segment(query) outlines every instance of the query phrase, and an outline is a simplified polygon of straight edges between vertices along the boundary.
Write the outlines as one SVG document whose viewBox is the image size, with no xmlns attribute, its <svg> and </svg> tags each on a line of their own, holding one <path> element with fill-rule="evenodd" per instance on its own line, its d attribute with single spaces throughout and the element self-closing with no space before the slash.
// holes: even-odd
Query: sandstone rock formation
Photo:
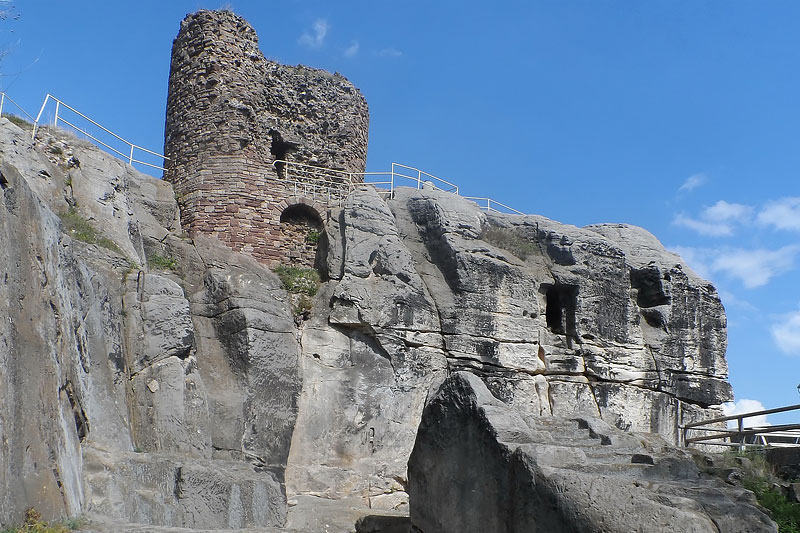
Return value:
<svg viewBox="0 0 800 533">
<path fill-rule="evenodd" d="M 302 336 L 303 390 L 289 465 L 289 490 L 340 496 L 356 491 L 369 494 L 373 506 L 404 504 L 405 458 L 410 453 L 425 395 L 453 370 L 470 370 L 482 378 L 493 393 L 518 409 L 538 415 L 598 417 L 621 429 L 658 433 L 671 442 L 678 442 L 678 423 L 719 414 L 713 406 L 731 398 L 725 359 L 725 315 L 713 286 L 696 276 L 677 256 L 664 250 L 654 237 L 641 229 L 624 226 L 593 226 L 582 229 L 538 217 L 486 214 L 468 200 L 440 191 L 397 189 L 394 198 L 385 203 L 376 191 L 367 187 L 352 194 L 341 210 L 332 210 L 326 225 L 326 283 Z"/>
<path fill-rule="evenodd" d="M 286 521 L 286 503 L 283 479 L 299 389 L 296 360 L 299 350 L 285 292 L 274 274 L 250 258 L 236 256 L 216 242 L 181 240 L 174 197 L 169 184 L 140 174 L 88 144 L 54 132 L 43 131 L 34 147 L 28 134 L 2 118 L 0 126 L 2 208 L 0 238 L 4 248 L 0 335 L 0 523 L 20 522 L 25 507 L 34 506 L 47 517 L 95 513 L 114 519 L 172 526 L 207 527 L 280 526 Z M 155 257 L 173 257 L 178 272 L 147 267 Z"/>
<path fill-rule="evenodd" d="M 295 314 L 279 279 L 266 267 L 208 237 L 186 237 L 181 228 L 176 200 L 169 183 L 145 176 L 84 142 L 45 128 L 31 145 L 29 133 L 0 118 L 0 244 L 3 248 L 0 294 L 0 525 L 19 521 L 25 508 L 33 504 L 48 517 L 82 514 L 100 516 L 114 524 L 129 523 L 200 528 L 281 527 L 318 523 L 321 497 L 363 502 L 362 511 L 344 510 L 341 517 L 408 512 L 407 467 L 426 399 L 453 371 L 467 370 L 480 378 L 495 395 L 523 416 L 552 417 L 553 428 L 574 417 L 596 418 L 620 429 L 656 433 L 674 443 L 678 422 L 716 414 L 715 405 L 731 398 L 725 367 L 725 315 L 715 290 L 643 230 L 626 226 L 571 227 L 541 217 L 486 214 L 468 200 L 441 191 L 397 189 L 392 198 L 366 185 L 351 193 L 342 207 L 326 211 L 319 253 L 322 282 L 307 321 Z M 100 236 L 90 239 L 70 226 L 87 223 Z"/>
<path fill-rule="evenodd" d="M 461 372 L 451 375 L 426 405 L 409 466 L 412 525 L 419 532 L 570 532 L 671 532 L 748 533 L 777 531 L 776 525 L 757 507 L 753 493 L 726 485 L 720 479 L 702 475 L 689 455 L 670 446 L 654 434 L 624 433 L 595 418 L 573 418 L 544 416 L 514 409 L 493 397 L 482 381 L 472 374 Z"/>
</svg>

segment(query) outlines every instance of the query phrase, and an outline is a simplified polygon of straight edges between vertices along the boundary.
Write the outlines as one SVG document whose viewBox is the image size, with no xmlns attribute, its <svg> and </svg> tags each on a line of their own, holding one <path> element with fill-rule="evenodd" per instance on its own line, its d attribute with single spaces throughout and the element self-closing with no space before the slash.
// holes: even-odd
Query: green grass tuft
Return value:
<svg viewBox="0 0 800 533">
<path fill-rule="evenodd" d="M 113 251 L 122 255 L 122 251 L 112 240 L 105 237 L 96 230 L 89 221 L 82 216 L 76 209 L 72 208 L 69 210 L 59 215 L 65 230 L 73 238 L 91 244 L 97 245 Z"/>
<path fill-rule="evenodd" d="M 491 225 L 487 225 L 482 231 L 480 238 L 486 242 L 510 252 L 515 256 L 523 260 L 536 252 L 536 245 L 530 241 L 513 229 Z"/>
<path fill-rule="evenodd" d="M 311 244 L 317 244 L 321 237 L 321 231 L 312 229 L 307 234 L 305 238 L 306 243 Z"/>
<path fill-rule="evenodd" d="M 759 504 L 766 509 L 772 518 L 778 525 L 780 533 L 800 533 L 800 504 L 790 502 L 782 492 L 774 487 L 772 483 L 767 479 L 749 477 L 746 475 L 742 483 L 743 486 L 754 493 Z"/>
<path fill-rule="evenodd" d="M 753 492 L 759 504 L 766 509 L 774 521 L 778 524 L 780 533 L 800 533 L 800 504 L 790 502 L 777 484 L 781 481 L 776 474 L 772 466 L 767 460 L 765 454 L 753 450 L 744 452 L 728 452 L 714 456 L 714 466 L 718 468 L 735 468 L 741 471 L 742 476 L 741 481 L 743 487 Z"/>
<path fill-rule="evenodd" d="M 11 526 L 2 530 L 2 533 L 68 533 L 72 531 L 80 529 L 86 525 L 86 521 L 81 518 L 70 518 L 55 522 L 47 522 L 42 519 L 41 515 L 35 508 L 31 507 L 26 510 L 25 515 L 25 522 L 19 526 Z"/>
<path fill-rule="evenodd" d="M 314 296 L 319 288 L 320 282 L 319 274 L 315 269 L 281 265 L 272 269 L 278 276 L 281 280 L 286 290 L 293 294 L 303 294 L 309 296 Z"/>
<path fill-rule="evenodd" d="M 313 299 L 309 296 L 304 294 L 300 294 L 293 303 L 293 311 L 296 315 L 300 315 L 304 316 L 309 314 L 313 307 Z"/>
<path fill-rule="evenodd" d="M 167 270 L 177 271 L 178 267 L 177 259 L 169 255 L 163 256 L 159 254 L 154 254 L 148 257 L 148 263 L 150 267 L 158 269 Z"/>
<path fill-rule="evenodd" d="M 29 130 L 33 130 L 33 124 L 25 119 L 16 115 L 10 114 L 12 115 L 4 115 L 9 121 L 21 128 Z"/>
</svg>

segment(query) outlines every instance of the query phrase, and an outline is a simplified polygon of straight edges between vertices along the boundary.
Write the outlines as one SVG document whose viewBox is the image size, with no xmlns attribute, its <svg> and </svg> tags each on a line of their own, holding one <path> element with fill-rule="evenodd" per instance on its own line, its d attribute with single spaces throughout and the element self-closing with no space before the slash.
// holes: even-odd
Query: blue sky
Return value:
<svg viewBox="0 0 800 533">
<path fill-rule="evenodd" d="M 737 399 L 756 400 L 769 407 L 800 402 L 800 233 L 800 1 L 569 0 L 484 2 L 458 1 L 252 1 L 212 2 L 171 0 L 127 2 L 21 1 L 14 3 L 19 19 L 0 21 L 0 42 L 7 52 L 0 63 L 0 87 L 34 115 L 48 91 L 137 144 L 161 151 L 170 47 L 184 14 L 202 8 L 230 7 L 255 26 L 265 56 L 289 64 L 301 63 L 343 73 L 361 89 L 370 104 L 371 124 L 368 169 L 385 171 L 393 160 L 415 166 L 459 184 L 464 195 L 489 196 L 520 209 L 576 225 L 622 221 L 647 228 L 718 287 L 728 314 L 730 375 Z"/>
</svg>

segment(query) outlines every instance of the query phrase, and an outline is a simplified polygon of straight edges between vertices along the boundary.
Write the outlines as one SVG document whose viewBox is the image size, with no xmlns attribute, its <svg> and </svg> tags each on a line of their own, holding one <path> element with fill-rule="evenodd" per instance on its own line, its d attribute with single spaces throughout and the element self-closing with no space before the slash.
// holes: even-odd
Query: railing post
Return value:
<svg viewBox="0 0 800 533">
<path fill-rule="evenodd" d="M 60 105 L 60 101 L 56 100 L 56 104 L 54 122 L 52 126 L 57 127 L 59 113 Z"/>
<path fill-rule="evenodd" d="M 132 143 L 131 146 L 129 160 L 129 166 L 132 166 L 134 153 L 134 146 Z"/>
<path fill-rule="evenodd" d="M 418 190 L 422 188 L 421 185 L 421 172 L 422 171 L 418 170 Z"/>
<path fill-rule="evenodd" d="M 743 416 L 739 416 L 737 420 L 738 424 L 739 440 L 739 451 L 742 452 L 745 450 L 744 438 L 743 433 Z"/>
<path fill-rule="evenodd" d="M 2 113 L 5 97 L 5 92 L 1 93 L 0 100 L 0 117 L 2 117 Z"/>
<path fill-rule="evenodd" d="M 39 121 L 43 112 L 47 102 L 50 97 L 50 94 L 47 94 L 40 109 L 39 113 L 38 113 L 32 129 L 32 141 L 35 141 L 35 136 Z"/>
</svg>

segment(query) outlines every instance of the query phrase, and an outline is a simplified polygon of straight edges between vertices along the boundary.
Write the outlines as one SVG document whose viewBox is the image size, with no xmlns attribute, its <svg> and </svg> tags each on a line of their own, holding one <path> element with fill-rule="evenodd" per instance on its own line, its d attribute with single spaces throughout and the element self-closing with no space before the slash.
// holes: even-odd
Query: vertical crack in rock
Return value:
<svg viewBox="0 0 800 533">
<path fill-rule="evenodd" d="M 71 381 L 67 380 L 61 388 L 61 391 L 64 392 L 71 407 L 74 419 L 76 431 L 79 441 L 84 442 L 89 432 L 89 424 L 84 410 L 79 399 L 76 395 L 73 387 Z"/>
</svg>

